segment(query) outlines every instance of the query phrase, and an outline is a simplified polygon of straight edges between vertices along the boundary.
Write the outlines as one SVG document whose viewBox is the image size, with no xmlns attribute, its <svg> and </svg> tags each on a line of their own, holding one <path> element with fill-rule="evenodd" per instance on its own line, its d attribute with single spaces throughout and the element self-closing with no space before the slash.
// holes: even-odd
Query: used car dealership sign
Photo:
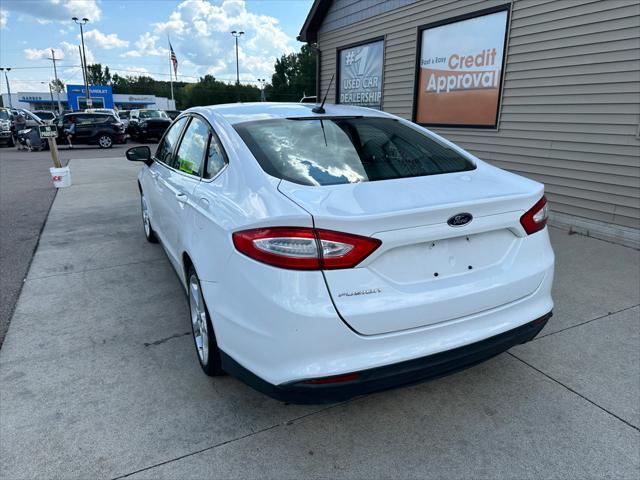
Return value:
<svg viewBox="0 0 640 480">
<path fill-rule="evenodd" d="M 345 48 L 339 52 L 338 91 L 338 103 L 345 104 L 363 106 L 380 109 L 382 100 L 382 86 L 384 42 L 380 40 L 366 44 Z"/>
</svg>

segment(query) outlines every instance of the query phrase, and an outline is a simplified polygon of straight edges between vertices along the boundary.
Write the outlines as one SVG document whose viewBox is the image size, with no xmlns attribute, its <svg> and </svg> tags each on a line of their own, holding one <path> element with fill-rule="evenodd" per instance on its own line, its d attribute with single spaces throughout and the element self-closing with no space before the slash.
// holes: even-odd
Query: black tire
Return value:
<svg viewBox="0 0 640 480">
<path fill-rule="evenodd" d="M 113 139 L 111 135 L 105 134 L 100 134 L 98 137 L 97 142 L 99 147 L 104 149 L 107 148 L 111 148 L 113 145 Z"/>
<path fill-rule="evenodd" d="M 190 321 L 195 350 L 200 365 L 204 373 L 209 376 L 223 376 L 225 373 L 221 365 L 221 358 L 209 312 L 201 292 L 199 279 L 193 266 L 190 266 L 187 274 L 187 281 L 189 305 Z M 194 282 L 197 286 L 199 295 L 200 308 L 203 309 L 204 317 L 207 333 L 204 339 L 200 327 L 198 331 L 202 345 L 206 345 L 206 354 L 204 359 L 202 353 L 203 349 L 199 345 L 194 318 L 194 311 L 195 305 L 194 294 L 191 287 Z"/>
<path fill-rule="evenodd" d="M 148 214 L 148 206 L 146 205 L 146 201 L 142 192 L 141 193 L 141 209 L 143 224 L 143 231 L 145 235 L 146 240 L 151 243 L 158 243 L 157 237 L 152 227 L 149 215 Z"/>
</svg>

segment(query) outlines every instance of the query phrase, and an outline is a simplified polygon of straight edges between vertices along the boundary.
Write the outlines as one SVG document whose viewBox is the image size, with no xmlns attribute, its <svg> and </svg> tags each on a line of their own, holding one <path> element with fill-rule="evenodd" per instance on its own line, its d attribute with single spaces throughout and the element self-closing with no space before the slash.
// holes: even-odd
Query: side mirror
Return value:
<svg viewBox="0 0 640 480">
<path fill-rule="evenodd" d="M 151 151 L 149 147 L 144 145 L 130 148 L 126 152 L 126 158 L 130 161 L 140 162 L 144 162 L 145 164 L 150 165 L 152 161 L 151 158 Z"/>
</svg>

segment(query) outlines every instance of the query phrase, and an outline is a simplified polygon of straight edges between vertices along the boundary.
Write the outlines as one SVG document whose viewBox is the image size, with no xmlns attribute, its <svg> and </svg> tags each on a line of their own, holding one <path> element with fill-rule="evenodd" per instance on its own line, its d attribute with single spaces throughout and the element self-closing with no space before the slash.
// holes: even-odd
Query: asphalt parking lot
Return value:
<svg viewBox="0 0 640 480">
<path fill-rule="evenodd" d="M 0 278 L 0 348 L 3 342 L 10 318 L 13 311 L 42 228 L 56 192 L 50 177 L 49 169 L 52 165 L 50 152 L 28 152 L 6 147 L 0 149 L 0 268 L 2 272 Z M 125 145 L 116 145 L 107 151 L 96 146 L 78 145 L 72 150 L 60 146 L 60 159 L 65 164 L 72 158 L 101 158 L 122 155 L 125 149 L 138 143 L 130 142 Z"/>
<path fill-rule="evenodd" d="M 193 350 L 185 295 L 161 248 L 143 240 L 135 175 L 138 167 L 120 158 L 71 159 L 74 186 L 57 192 L 0 354 L 0 449 L 2 478 L 279 478 L 577 478 L 637 479 L 640 468 L 640 251 L 551 228 L 552 240 L 557 257 L 554 316 L 538 338 L 480 365 L 440 380 L 361 397 L 335 405 L 311 406 L 286 405 L 267 398 L 230 377 L 208 378 L 201 373 Z"/>
</svg>

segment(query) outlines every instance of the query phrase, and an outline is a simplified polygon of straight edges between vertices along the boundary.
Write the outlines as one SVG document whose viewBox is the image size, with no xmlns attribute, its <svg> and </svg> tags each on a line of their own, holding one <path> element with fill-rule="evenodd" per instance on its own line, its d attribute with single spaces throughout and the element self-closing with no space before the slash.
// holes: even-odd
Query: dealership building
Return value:
<svg viewBox="0 0 640 480">
<path fill-rule="evenodd" d="M 435 131 L 492 164 L 544 183 L 551 208 L 551 224 L 578 232 L 640 248 L 640 3 L 636 0 L 499 0 L 315 0 L 298 38 L 315 47 L 317 62 L 317 96 L 323 96 L 328 89 L 328 102 L 369 106 L 409 119 Z"/>
<path fill-rule="evenodd" d="M 93 108 L 116 108 L 120 110 L 141 109 L 175 110 L 175 102 L 167 98 L 143 94 L 113 94 L 111 85 L 90 85 L 89 90 Z M 58 95 L 47 90 L 46 92 L 22 92 L 12 93 L 10 102 L 7 92 L 2 94 L 3 105 L 30 110 L 57 110 Z M 86 108 L 86 98 L 84 85 L 66 85 L 66 91 L 59 94 L 63 110 L 78 110 Z"/>
</svg>

